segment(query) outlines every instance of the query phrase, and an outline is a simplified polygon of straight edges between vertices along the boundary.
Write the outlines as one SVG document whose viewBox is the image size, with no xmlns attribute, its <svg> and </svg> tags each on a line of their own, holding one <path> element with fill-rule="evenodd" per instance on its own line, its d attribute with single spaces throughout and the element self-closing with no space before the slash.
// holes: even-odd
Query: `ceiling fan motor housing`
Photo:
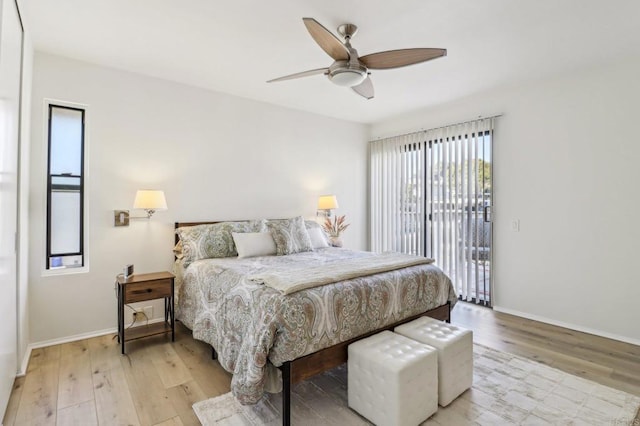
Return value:
<svg viewBox="0 0 640 426">
<path fill-rule="evenodd" d="M 329 68 L 328 77 L 335 85 L 351 87 L 356 86 L 363 82 L 367 76 L 367 68 L 363 65 L 359 63 L 353 63 L 353 61 L 345 61 L 341 60 L 339 61 L 335 61 Z"/>
</svg>

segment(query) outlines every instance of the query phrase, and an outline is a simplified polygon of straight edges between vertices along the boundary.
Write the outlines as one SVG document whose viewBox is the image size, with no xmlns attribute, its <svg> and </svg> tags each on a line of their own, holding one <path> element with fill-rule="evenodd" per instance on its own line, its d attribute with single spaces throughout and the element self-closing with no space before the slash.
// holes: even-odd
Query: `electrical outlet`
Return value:
<svg viewBox="0 0 640 426">
<path fill-rule="evenodd" d="M 135 323 L 136 325 L 143 324 L 144 324 L 145 320 L 145 315 L 143 309 L 144 308 L 135 308 L 135 311 L 131 313 L 130 323 Z"/>
<path fill-rule="evenodd" d="M 135 325 L 143 325 L 149 321 L 153 319 L 153 306 L 147 306 L 145 307 L 135 307 L 135 311 L 131 312 L 131 316 L 128 322 L 131 324 L 135 323 Z"/>
</svg>

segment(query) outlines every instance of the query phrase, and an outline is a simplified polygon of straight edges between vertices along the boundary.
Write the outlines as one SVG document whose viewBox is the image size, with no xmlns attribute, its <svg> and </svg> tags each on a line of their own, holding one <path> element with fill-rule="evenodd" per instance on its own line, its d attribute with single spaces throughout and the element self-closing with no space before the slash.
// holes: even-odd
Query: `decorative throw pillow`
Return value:
<svg viewBox="0 0 640 426">
<path fill-rule="evenodd" d="M 248 233 L 240 233 L 232 232 L 232 236 L 238 253 L 238 258 L 243 258 L 259 256 L 274 255 L 276 254 L 276 245 L 270 232 Z"/>
<path fill-rule="evenodd" d="M 267 225 L 275 242 L 277 250 L 277 255 L 284 255 L 308 251 L 312 251 L 313 249 L 309 235 L 307 231 L 303 217 L 301 216 L 292 219 L 274 220 L 267 221 Z"/>
<path fill-rule="evenodd" d="M 266 232 L 266 221 L 264 220 L 237 222 L 222 222 L 214 224 L 208 224 L 177 228 L 176 232 L 182 242 L 184 265 L 185 267 L 195 260 L 237 256 L 237 253 L 231 232 Z"/>
<path fill-rule="evenodd" d="M 319 228 L 309 228 L 307 229 L 312 245 L 313 249 L 321 248 L 329 246 L 325 235 L 323 231 Z"/>
<path fill-rule="evenodd" d="M 304 221 L 306 229 L 308 230 L 316 228 L 318 229 L 322 229 L 322 227 L 317 221 L 311 220 L 306 220 Z"/>
</svg>

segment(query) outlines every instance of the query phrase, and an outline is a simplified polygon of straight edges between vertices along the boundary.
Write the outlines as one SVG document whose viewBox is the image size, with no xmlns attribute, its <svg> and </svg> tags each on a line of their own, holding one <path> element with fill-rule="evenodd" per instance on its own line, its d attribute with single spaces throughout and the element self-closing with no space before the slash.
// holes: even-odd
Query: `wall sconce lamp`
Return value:
<svg viewBox="0 0 640 426">
<path fill-rule="evenodd" d="M 135 197 L 133 208 L 136 209 L 142 209 L 146 211 L 147 216 L 130 216 L 128 210 L 114 210 L 114 226 L 129 226 L 129 219 L 150 219 L 156 211 L 167 210 L 167 205 L 164 191 L 160 190 L 138 190 Z"/>
<path fill-rule="evenodd" d="M 134 202 L 133 209 L 144 209 L 147 213 L 147 219 L 150 219 L 155 212 L 159 210 L 167 210 L 167 205 L 165 196 L 163 190 L 138 190 Z"/>
<path fill-rule="evenodd" d="M 317 216 L 331 217 L 331 211 L 339 207 L 338 204 L 337 199 L 335 195 L 323 195 L 318 198 Z"/>
</svg>

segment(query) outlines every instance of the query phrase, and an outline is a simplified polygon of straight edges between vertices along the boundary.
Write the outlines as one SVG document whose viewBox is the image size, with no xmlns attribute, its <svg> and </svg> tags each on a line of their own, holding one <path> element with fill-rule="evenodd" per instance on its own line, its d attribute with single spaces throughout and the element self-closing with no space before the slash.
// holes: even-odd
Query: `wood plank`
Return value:
<svg viewBox="0 0 640 426">
<path fill-rule="evenodd" d="M 224 370 L 220 365 L 218 361 L 211 359 L 211 347 L 203 342 L 200 342 L 193 339 L 189 330 L 181 324 L 173 348 L 183 361 L 190 373 L 206 396 L 204 399 L 220 395 L 229 392 L 232 375 Z"/>
<path fill-rule="evenodd" d="M 57 420 L 57 425 L 68 425 L 89 426 L 98 425 L 96 409 L 95 404 L 95 400 L 92 398 L 91 400 L 75 405 L 60 409 L 58 409 Z"/>
<path fill-rule="evenodd" d="M 91 363 L 91 370 L 94 375 L 104 371 L 108 371 L 112 368 L 120 368 L 120 346 L 114 334 L 109 334 L 89 339 L 87 341 L 89 348 Z"/>
<path fill-rule="evenodd" d="M 13 384 L 11 393 L 3 419 L 2 424 L 6 426 L 12 425 L 14 424 L 18 408 L 22 395 L 24 387 L 25 376 L 20 377 L 16 377 Z"/>
<path fill-rule="evenodd" d="M 184 424 L 181 419 L 181 418 L 177 416 L 175 417 L 167 420 L 161 423 L 159 423 L 153 426 L 184 426 Z"/>
<path fill-rule="evenodd" d="M 178 415 L 172 404 L 169 403 L 169 397 L 156 368 L 152 361 L 153 356 L 150 355 L 150 352 L 158 351 L 158 345 L 144 346 L 130 348 L 128 355 L 120 357 L 121 365 L 131 393 L 136 409 L 141 424 L 149 425 L 163 422 Z"/>
<path fill-rule="evenodd" d="M 192 426 L 198 426 L 200 423 L 192 408 L 192 405 L 197 402 L 205 400 L 210 397 L 200 388 L 198 383 L 194 380 L 166 389 L 170 400 L 179 417 L 184 425 Z"/>
<path fill-rule="evenodd" d="M 56 421 L 59 359 L 43 356 L 37 360 L 32 369 L 26 376 L 22 393 L 15 420 L 16 425 L 30 424 L 55 425 Z"/>
<path fill-rule="evenodd" d="M 171 342 L 158 345 L 161 351 L 153 351 L 151 354 L 151 359 L 156 368 L 159 375 L 165 388 L 169 388 L 190 381 L 192 378 L 187 367 L 177 354 Z"/>
<path fill-rule="evenodd" d="M 76 357 L 90 354 L 89 353 L 89 348 L 87 340 L 80 340 L 59 345 L 60 358 L 67 357 Z"/>
<path fill-rule="evenodd" d="M 91 370 L 91 359 L 89 354 L 87 340 L 69 343 L 61 346 L 61 355 L 59 364 L 58 383 L 58 393 L 57 408 L 61 409 L 66 407 L 75 406 L 83 402 L 94 400 L 92 375 Z"/>
<path fill-rule="evenodd" d="M 59 360 L 60 356 L 60 351 L 61 345 L 55 345 L 53 346 L 33 349 L 30 358 L 28 365 L 27 372 L 37 368 L 41 365 L 45 364 L 49 362 Z"/>
<path fill-rule="evenodd" d="M 622 372 L 614 370 L 610 376 L 611 381 L 612 380 L 612 387 L 617 387 L 613 385 L 614 382 L 625 387 L 620 389 L 636 395 L 640 396 L 640 381 L 635 374 L 632 373 L 632 371 L 626 371 Z M 637 372 L 640 367 L 638 367 L 633 371 Z"/>
<path fill-rule="evenodd" d="M 97 372 L 93 374 L 95 401 L 97 416 L 99 424 L 115 424 L 136 425 L 140 424 L 135 407 L 122 367 L 119 367 Z"/>
</svg>

